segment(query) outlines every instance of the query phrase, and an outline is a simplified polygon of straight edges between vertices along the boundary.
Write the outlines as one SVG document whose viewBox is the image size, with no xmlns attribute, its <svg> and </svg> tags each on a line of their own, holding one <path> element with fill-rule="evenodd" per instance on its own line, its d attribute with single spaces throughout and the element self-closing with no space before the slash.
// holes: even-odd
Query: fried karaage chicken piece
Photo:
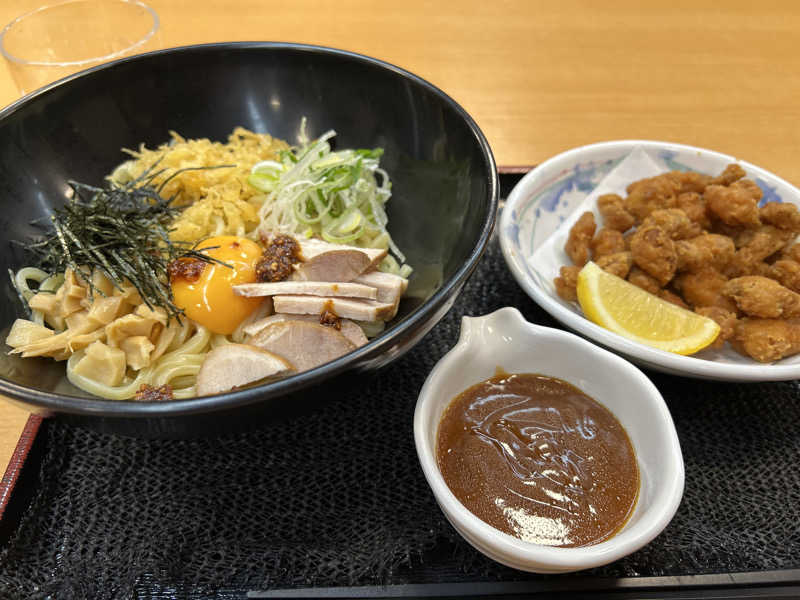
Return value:
<svg viewBox="0 0 800 600">
<path fill-rule="evenodd" d="M 625 241 L 621 232 L 610 228 L 601 228 L 590 242 L 590 247 L 595 263 L 601 257 L 625 251 Z"/>
<path fill-rule="evenodd" d="M 657 294 L 661 287 L 656 279 L 635 265 L 630 268 L 627 278 L 627 280 L 638 287 L 653 294 Z"/>
<path fill-rule="evenodd" d="M 751 266 L 749 275 L 755 275 L 765 277 L 770 279 L 774 279 L 772 265 L 766 262 L 758 262 Z"/>
<path fill-rule="evenodd" d="M 630 271 L 633 264 L 633 260 L 631 252 L 627 251 L 620 252 L 603 256 L 596 261 L 597 265 L 604 270 L 618 277 L 625 279 Z"/>
<path fill-rule="evenodd" d="M 696 271 L 701 270 L 711 264 L 713 257 L 712 251 L 708 247 L 701 245 L 696 245 L 690 240 L 677 240 L 675 245 L 678 261 L 676 271 Z"/>
<path fill-rule="evenodd" d="M 631 240 L 636 231 L 636 229 L 631 229 L 623 234 L 623 239 L 625 243 L 625 249 L 626 251 L 630 251 L 630 246 Z"/>
<path fill-rule="evenodd" d="M 737 235 L 736 240 L 740 246 L 726 267 L 726 274 L 731 277 L 736 277 L 755 274 L 763 271 L 761 264 L 766 259 L 784 249 L 793 239 L 795 235 L 790 231 L 779 229 L 771 225 L 762 225 L 756 229 L 748 230 Z"/>
<path fill-rule="evenodd" d="M 735 240 L 744 231 L 751 231 L 749 230 L 745 230 L 739 227 L 730 226 L 716 219 L 711 219 L 711 227 L 706 231 L 716 234 Z"/>
<path fill-rule="evenodd" d="M 557 294 L 564 300 L 572 302 L 577 302 L 577 278 L 581 268 L 576 266 L 562 266 L 560 269 L 560 276 L 554 279 L 554 284 Z"/>
<path fill-rule="evenodd" d="M 792 291 L 800 293 L 800 263 L 789 259 L 783 258 L 774 262 L 770 267 L 770 276 Z"/>
<path fill-rule="evenodd" d="M 744 276 L 729 280 L 723 288 L 723 294 L 733 299 L 740 310 L 749 316 L 764 318 L 787 318 L 800 317 L 800 294 L 793 292 L 776 281 L 762 276 Z"/>
<path fill-rule="evenodd" d="M 631 238 L 630 246 L 634 263 L 658 281 L 661 287 L 667 284 L 674 276 L 677 266 L 677 254 L 674 242 L 664 230 L 657 226 L 652 225 L 646 226 L 640 226 Z"/>
<path fill-rule="evenodd" d="M 762 222 L 766 223 L 780 229 L 789 231 L 795 234 L 800 233 L 800 211 L 795 204 L 779 202 L 768 202 L 761 207 L 759 211 L 759 216 Z"/>
<path fill-rule="evenodd" d="M 691 193 L 702 193 L 707 186 L 713 182 L 713 178 L 708 175 L 692 171 L 673 171 L 665 174 L 679 185 L 678 194 Z"/>
<path fill-rule="evenodd" d="M 689 219 L 697 224 L 703 229 L 709 229 L 711 225 L 707 212 L 706 202 L 704 198 L 700 193 L 694 192 L 686 192 L 679 195 L 676 200 L 677 208 L 682 209 Z"/>
<path fill-rule="evenodd" d="M 677 271 L 696 271 L 711 267 L 720 271 L 726 267 L 735 254 L 734 242 L 729 238 L 721 235 L 704 233 L 692 239 L 676 241 L 676 250 L 678 257 Z"/>
<path fill-rule="evenodd" d="M 740 320 L 736 323 L 734 337 L 730 340 L 733 347 L 740 353 L 751 357 L 760 362 L 771 362 L 800 352 L 800 320 L 746 318 Z"/>
<path fill-rule="evenodd" d="M 570 231 L 565 247 L 565 251 L 572 261 L 574 265 L 583 266 L 590 258 L 590 243 L 595 234 L 596 226 L 593 213 L 589 211 L 585 211 L 580 217 L 573 226 Z"/>
<path fill-rule="evenodd" d="M 709 185 L 717 185 L 728 186 L 746 176 L 746 173 L 742 167 L 735 163 L 733 163 L 726 166 L 726 167 L 721 174 L 711 179 Z"/>
<path fill-rule="evenodd" d="M 631 228 L 635 223 L 635 218 L 625 208 L 624 200 L 618 194 L 606 194 L 598 197 L 597 201 L 598 209 L 603 219 L 605 227 L 619 231 L 624 232 Z"/>
<path fill-rule="evenodd" d="M 786 229 L 779 228 L 770 224 L 764 224 L 756 228 L 743 229 L 736 232 L 732 237 L 737 249 L 749 248 L 751 252 L 763 258 L 785 248 L 788 244 L 794 240 L 796 234 Z"/>
<path fill-rule="evenodd" d="M 735 247 L 733 241 L 728 237 L 717 234 L 709 233 L 705 233 L 689 241 L 696 246 L 708 249 L 712 255 L 712 261 L 709 265 L 718 270 L 722 270 L 733 258 L 735 254 Z"/>
<path fill-rule="evenodd" d="M 736 312 L 736 306 L 731 299 L 727 298 L 723 293 L 723 289 L 728 279 L 718 271 L 707 266 L 697 271 L 679 274 L 673 282 L 675 288 L 689 305 L 693 307 L 703 307 L 716 306 Z"/>
<path fill-rule="evenodd" d="M 781 258 L 791 260 L 800 263 L 800 243 L 795 243 L 783 249 L 781 253 Z"/>
<path fill-rule="evenodd" d="M 721 348 L 727 340 L 733 337 L 737 320 L 737 316 L 735 312 L 716 306 L 707 306 L 694 309 L 696 313 L 711 319 L 715 321 L 720 327 L 720 332 L 711 346 L 715 348 Z"/>
<path fill-rule="evenodd" d="M 642 227 L 655 226 L 661 228 L 672 240 L 681 240 L 695 237 L 701 234 L 702 230 L 699 225 L 690 220 L 686 214 L 680 209 L 674 208 L 672 209 L 661 209 L 653 211 L 646 217 L 642 223 Z"/>
<path fill-rule="evenodd" d="M 740 180 L 727 187 L 718 185 L 711 185 L 706 188 L 704 194 L 707 204 L 708 211 L 715 217 L 727 225 L 737 227 L 757 227 L 760 223 L 758 203 L 762 194 L 760 188 L 754 183 L 748 180 Z"/>
<path fill-rule="evenodd" d="M 677 203 L 677 197 L 681 188 L 680 184 L 667 173 L 653 177 L 644 179 L 634 182 L 627 187 L 628 196 L 625 200 L 625 209 L 634 216 L 637 224 L 642 222 L 651 212 L 655 210 L 675 207 Z"/>
</svg>

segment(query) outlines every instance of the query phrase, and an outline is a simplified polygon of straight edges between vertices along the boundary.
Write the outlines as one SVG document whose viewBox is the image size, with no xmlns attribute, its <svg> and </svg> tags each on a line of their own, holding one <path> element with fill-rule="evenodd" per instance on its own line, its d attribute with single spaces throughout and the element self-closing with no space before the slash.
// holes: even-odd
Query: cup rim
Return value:
<svg viewBox="0 0 800 600">
<path fill-rule="evenodd" d="M 146 10 L 152 19 L 152 25 L 149 31 L 137 41 L 123 49 L 101 56 L 72 61 L 34 61 L 21 58 L 12 54 L 6 49 L 5 40 L 6 34 L 17 24 L 42 12 L 61 6 L 89 2 L 94 0 L 63 0 L 58 2 L 44 5 L 17 17 L 7 24 L 0 32 L 0 52 L 7 61 L 23 66 L 58 68 L 81 68 L 119 58 L 144 45 L 154 36 L 160 27 L 160 20 L 155 10 L 140 0 L 117 0 L 121 3 L 140 7 Z"/>
</svg>

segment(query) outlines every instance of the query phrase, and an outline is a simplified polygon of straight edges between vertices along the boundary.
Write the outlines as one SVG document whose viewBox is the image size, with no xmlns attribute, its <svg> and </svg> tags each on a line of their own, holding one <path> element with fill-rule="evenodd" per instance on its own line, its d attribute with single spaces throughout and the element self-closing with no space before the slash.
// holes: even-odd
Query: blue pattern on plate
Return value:
<svg viewBox="0 0 800 600">
<path fill-rule="evenodd" d="M 537 206 L 548 212 L 554 212 L 558 209 L 560 204 L 566 207 L 567 203 L 562 201 L 564 194 L 570 191 L 576 190 L 588 193 L 594 188 L 595 184 L 593 180 L 595 172 L 595 166 L 591 163 L 577 164 L 572 170 L 572 174 L 548 188 L 542 194 L 538 195 Z"/>
<path fill-rule="evenodd" d="M 558 224 L 562 223 L 571 212 L 571 208 L 577 206 L 576 200 L 566 197 L 575 192 L 584 196 L 590 193 L 605 176 L 626 157 L 622 156 L 617 158 L 600 161 L 589 161 L 577 164 L 572 168 L 561 173 L 556 180 L 550 182 L 533 193 L 525 202 L 520 204 L 522 208 L 519 214 L 514 214 L 514 221 L 518 224 L 522 222 L 529 210 L 533 208 L 532 213 L 528 215 L 532 220 L 530 228 L 531 236 L 527 241 L 528 245 L 527 252 L 523 252 L 522 243 L 519 239 L 520 227 L 515 228 L 514 235 L 509 236 L 519 251 L 528 254 L 532 252 L 537 238 L 536 233 L 540 222 L 555 219 Z"/>
<path fill-rule="evenodd" d="M 758 206 L 762 206 L 768 202 L 782 202 L 783 200 L 777 192 L 777 186 L 771 188 L 762 178 L 755 178 L 756 183 L 762 191 L 763 195 Z"/>
<path fill-rule="evenodd" d="M 512 211 L 512 221 L 506 230 L 506 234 L 513 242 L 515 246 L 519 246 L 519 226 L 516 211 Z"/>
<path fill-rule="evenodd" d="M 658 153 L 659 158 L 668 169 L 675 171 L 690 171 L 692 168 L 676 160 L 675 157 L 678 156 L 678 152 L 669 150 L 663 150 Z"/>
</svg>

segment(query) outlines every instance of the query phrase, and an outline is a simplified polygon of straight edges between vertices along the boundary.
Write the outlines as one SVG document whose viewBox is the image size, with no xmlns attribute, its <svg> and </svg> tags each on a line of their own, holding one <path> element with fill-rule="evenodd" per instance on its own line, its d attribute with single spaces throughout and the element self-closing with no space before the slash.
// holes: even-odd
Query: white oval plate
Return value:
<svg viewBox="0 0 800 600">
<path fill-rule="evenodd" d="M 596 209 L 594 192 L 606 193 L 595 189 L 614 169 L 625 171 L 627 158 L 636 150 L 636 164 L 640 166 L 643 160 L 661 172 L 672 170 L 693 170 L 716 175 L 732 162 L 739 163 L 764 192 L 762 202 L 779 201 L 800 205 L 800 190 L 779 177 L 761 168 L 728 155 L 695 147 L 665 142 L 625 140 L 594 144 L 573 149 L 547 160 L 522 178 L 508 197 L 499 224 L 499 237 L 505 260 L 518 283 L 534 301 L 565 326 L 626 357 L 640 365 L 667 373 L 707 379 L 733 381 L 774 381 L 800 378 L 800 354 L 769 364 L 762 364 L 737 353 L 728 346 L 720 350 L 708 349 L 691 356 L 683 356 L 656 349 L 634 342 L 594 324 L 583 316 L 577 304 L 566 302 L 557 295 L 552 282 L 562 265 L 571 264 L 563 249 L 563 243 L 574 220 L 585 210 Z M 639 176 L 632 176 L 628 182 L 655 174 L 647 171 Z"/>
</svg>

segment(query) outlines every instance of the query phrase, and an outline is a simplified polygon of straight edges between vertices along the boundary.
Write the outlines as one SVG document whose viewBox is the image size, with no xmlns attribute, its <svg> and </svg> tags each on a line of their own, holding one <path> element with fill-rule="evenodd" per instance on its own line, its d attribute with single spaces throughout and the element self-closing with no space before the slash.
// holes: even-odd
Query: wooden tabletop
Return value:
<svg viewBox="0 0 800 600">
<path fill-rule="evenodd" d="M 794 0 L 753 2 L 749 0 L 673 0 L 665 2 L 562 0 L 558 2 L 532 0 L 486 2 L 481 0 L 380 2 L 365 0 L 266 2 L 262 0 L 147 0 L 161 18 L 160 41 L 163 47 L 215 41 L 248 40 L 292 41 L 332 46 L 371 55 L 410 70 L 437 85 L 461 103 L 483 129 L 501 166 L 534 165 L 566 149 L 602 140 L 639 138 L 675 141 L 718 150 L 762 166 L 800 186 L 800 52 L 796 43 L 800 25 L 800 4 Z M 23 410 L 5 403 L 0 404 L 0 466 L 6 465 L 27 416 Z M 41 0 L 9 0 L 0 4 L 0 25 L 45 2 Z M 15 101 L 18 93 L 8 72 L 0 66 L 0 106 Z"/>
</svg>

